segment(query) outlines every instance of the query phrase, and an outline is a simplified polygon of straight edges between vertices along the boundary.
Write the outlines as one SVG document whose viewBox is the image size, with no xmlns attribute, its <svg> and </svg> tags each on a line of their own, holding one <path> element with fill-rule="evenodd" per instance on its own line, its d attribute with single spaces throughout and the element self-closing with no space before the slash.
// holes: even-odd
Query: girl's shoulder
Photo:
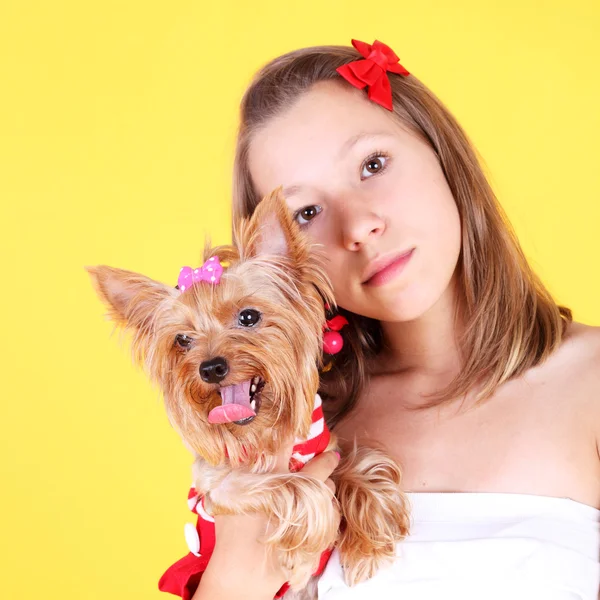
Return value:
<svg viewBox="0 0 600 600">
<path fill-rule="evenodd" d="M 577 322 L 571 322 L 568 327 L 563 342 L 565 353 L 565 357 L 571 366 L 576 369 L 582 374 L 587 373 L 591 375 L 596 375 L 598 383 L 600 384 L 600 327 L 585 324 Z"/>
<path fill-rule="evenodd" d="M 574 392 L 574 400 L 579 400 L 580 413 L 584 419 L 589 419 L 588 423 L 594 423 L 598 440 L 600 445 L 600 327 L 573 322 L 568 327 L 562 346 L 558 353 L 562 355 L 559 365 L 564 365 L 564 373 L 568 389 Z"/>
<path fill-rule="evenodd" d="M 556 408 L 562 407 L 567 412 L 583 420 L 586 427 L 593 423 L 597 423 L 597 434 L 600 439 L 600 327 L 588 325 L 577 322 L 570 322 L 560 344 L 546 360 L 532 369 L 524 376 L 524 380 L 537 386 L 543 401 L 552 401 Z"/>
</svg>

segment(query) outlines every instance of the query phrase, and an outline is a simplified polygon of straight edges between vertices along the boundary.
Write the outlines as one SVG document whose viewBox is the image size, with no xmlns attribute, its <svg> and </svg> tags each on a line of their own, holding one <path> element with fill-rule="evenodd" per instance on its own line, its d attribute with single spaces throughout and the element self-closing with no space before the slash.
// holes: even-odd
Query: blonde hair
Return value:
<svg viewBox="0 0 600 600">
<path fill-rule="evenodd" d="M 465 395 L 477 386 L 476 401 L 480 402 L 490 397 L 499 385 L 545 360 L 560 343 L 572 316 L 570 308 L 557 305 L 539 278 L 531 269 L 509 222 L 485 176 L 473 146 L 456 120 L 436 96 L 413 75 L 403 76 L 390 74 L 395 119 L 429 144 L 436 154 L 457 205 L 462 225 L 462 246 L 457 266 L 457 280 L 460 287 L 465 326 L 460 341 L 463 357 L 463 369 L 443 390 L 429 396 L 433 399 L 425 406 L 432 406 Z M 243 96 L 234 167 L 233 196 L 233 221 L 250 216 L 261 199 L 256 193 L 248 166 L 249 147 L 254 133 L 293 104 L 299 96 L 317 82 L 330 80 L 345 85 L 335 68 L 362 57 L 354 48 L 342 46 L 318 46 L 293 51 L 271 61 L 258 72 Z M 368 381 L 367 360 L 378 353 L 382 346 L 381 324 L 377 321 L 340 309 L 351 325 L 343 330 L 347 345 L 330 372 L 322 374 L 320 390 L 329 421 L 332 426 L 351 410 Z"/>
</svg>

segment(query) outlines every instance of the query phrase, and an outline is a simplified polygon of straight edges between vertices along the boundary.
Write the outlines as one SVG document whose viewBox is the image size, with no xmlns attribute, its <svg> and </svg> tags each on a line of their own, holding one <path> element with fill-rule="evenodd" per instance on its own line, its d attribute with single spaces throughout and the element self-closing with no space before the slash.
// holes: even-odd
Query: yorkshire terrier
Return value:
<svg viewBox="0 0 600 600">
<path fill-rule="evenodd" d="M 324 567 L 323 551 L 337 546 L 348 585 L 370 578 L 380 567 L 394 559 L 396 543 L 406 537 L 409 522 L 407 502 L 401 488 L 401 473 L 398 465 L 381 450 L 355 447 L 344 454 L 332 477 L 336 487 L 335 498 L 324 482 L 296 472 L 316 453 L 337 448 L 336 436 L 325 427 L 318 392 L 327 306 L 334 306 L 333 292 L 324 268 L 325 257 L 306 237 L 288 211 L 280 187 L 260 202 L 252 217 L 235 224 L 233 246 L 205 247 L 202 269 L 182 268 L 176 288 L 130 271 L 105 266 L 87 267 L 97 294 L 109 309 L 108 317 L 131 334 L 134 361 L 143 365 L 163 394 L 169 420 L 195 458 L 193 466 L 194 511 L 208 523 L 216 515 L 262 511 L 272 524 L 265 542 L 285 571 L 289 582 L 280 592 L 286 599 L 316 599 L 316 572 Z M 278 454 L 290 439 L 296 442 L 288 473 L 275 472 Z M 209 558 L 202 538 L 202 555 L 192 549 L 191 561 Z"/>
</svg>

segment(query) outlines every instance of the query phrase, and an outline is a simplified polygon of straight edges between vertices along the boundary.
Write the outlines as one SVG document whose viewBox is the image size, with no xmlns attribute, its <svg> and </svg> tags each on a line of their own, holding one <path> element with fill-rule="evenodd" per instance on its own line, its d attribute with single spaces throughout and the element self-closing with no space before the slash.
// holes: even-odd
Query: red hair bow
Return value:
<svg viewBox="0 0 600 600">
<path fill-rule="evenodd" d="M 406 76 L 410 74 L 399 62 L 399 58 L 388 46 L 377 40 L 372 45 L 352 39 L 352 45 L 361 53 L 364 58 L 344 65 L 336 69 L 340 75 L 358 89 L 362 89 L 368 86 L 368 98 L 389 110 L 393 110 L 391 87 L 386 71 Z"/>
</svg>

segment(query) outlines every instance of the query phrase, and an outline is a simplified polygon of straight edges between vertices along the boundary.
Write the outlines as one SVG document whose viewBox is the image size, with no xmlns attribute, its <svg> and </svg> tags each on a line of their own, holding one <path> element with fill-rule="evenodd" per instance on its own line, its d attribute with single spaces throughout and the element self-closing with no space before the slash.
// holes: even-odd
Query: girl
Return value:
<svg viewBox="0 0 600 600">
<path fill-rule="evenodd" d="M 234 219 L 250 215 L 263 196 L 280 184 L 297 221 L 315 241 L 325 247 L 339 309 L 351 324 L 343 330 L 347 343 L 330 371 L 323 374 L 321 391 L 329 421 L 343 444 L 382 443 L 401 465 L 412 509 L 411 535 L 399 545 L 395 564 L 352 588 L 346 587 L 335 551 L 319 583 L 320 600 L 383 598 L 421 599 L 596 599 L 599 585 L 600 517 L 600 329 L 573 322 L 570 309 L 557 305 L 529 265 L 461 127 L 443 105 L 422 83 L 400 66 L 395 55 L 386 45 L 354 43 L 357 48 L 331 46 L 301 49 L 275 59 L 259 72 L 243 97 L 234 176 Z M 261 515 L 217 518 L 217 548 L 193 599 L 270 599 L 286 577 L 267 563 L 257 540 L 266 523 Z M 328 452 L 312 460 L 302 472 L 326 480 L 338 461 Z"/>
</svg>

